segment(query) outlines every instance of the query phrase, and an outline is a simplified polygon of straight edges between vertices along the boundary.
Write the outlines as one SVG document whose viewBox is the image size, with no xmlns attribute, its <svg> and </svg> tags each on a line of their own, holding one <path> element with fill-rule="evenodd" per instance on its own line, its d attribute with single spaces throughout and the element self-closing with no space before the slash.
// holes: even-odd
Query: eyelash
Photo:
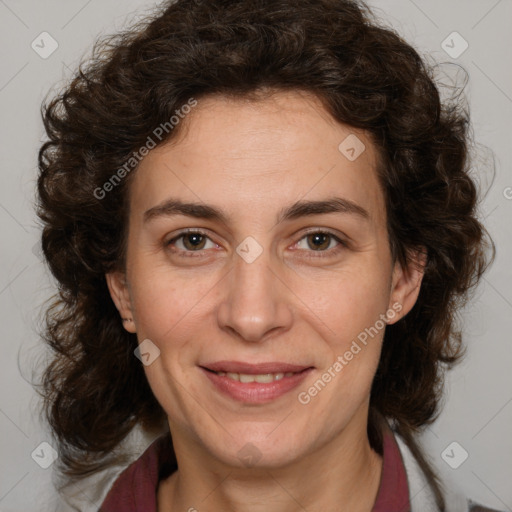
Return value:
<svg viewBox="0 0 512 512">
<path fill-rule="evenodd" d="M 337 236 L 332 232 L 328 230 L 318 229 L 313 229 L 303 234 L 303 235 L 296 243 L 298 243 L 308 236 L 314 234 L 318 234 L 327 235 L 339 243 L 335 248 L 321 251 L 308 250 L 298 249 L 309 253 L 313 253 L 306 256 L 313 258 L 324 257 L 331 256 L 348 247 L 348 244 Z M 192 228 L 180 232 L 170 240 L 165 243 L 166 247 L 172 246 L 177 241 L 190 234 L 197 234 L 205 237 L 214 243 L 205 231 L 196 228 Z M 205 249 L 194 251 L 178 249 L 173 252 L 177 253 L 179 257 L 203 257 L 201 253 L 208 249 Z"/>
</svg>

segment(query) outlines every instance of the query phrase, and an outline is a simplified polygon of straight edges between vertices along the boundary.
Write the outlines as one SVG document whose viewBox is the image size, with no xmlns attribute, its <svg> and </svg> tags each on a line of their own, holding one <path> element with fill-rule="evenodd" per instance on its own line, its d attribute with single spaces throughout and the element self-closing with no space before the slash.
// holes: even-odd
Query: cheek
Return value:
<svg viewBox="0 0 512 512">
<path fill-rule="evenodd" d="M 301 390 L 304 394 L 299 396 L 299 403 L 314 403 L 313 408 L 323 408 L 328 403 L 337 404 L 343 401 L 344 407 L 340 409 L 333 407 L 333 414 L 341 421 L 345 421 L 347 415 L 352 414 L 369 396 L 372 382 L 379 362 L 383 337 L 386 325 L 380 316 L 386 314 L 389 297 L 390 276 L 383 270 L 387 267 L 376 260 L 349 267 L 342 271 L 328 273 L 313 280 L 307 286 L 305 279 L 299 293 L 301 298 L 309 307 L 303 310 L 303 320 L 314 332 L 313 336 L 320 342 L 315 348 L 320 365 L 318 379 L 323 382 L 316 381 L 311 388 Z"/>
<path fill-rule="evenodd" d="M 175 418 L 180 418 L 183 411 L 188 410 L 187 398 L 189 394 L 183 392 L 190 363 L 198 350 L 197 341 L 207 339 L 208 330 L 204 318 L 207 314 L 208 296 L 214 284 L 209 278 L 199 279 L 183 279 L 170 272 L 155 267 L 151 269 L 138 267 L 133 267 L 132 296 L 137 326 L 137 335 L 139 343 L 148 338 L 158 348 L 159 354 L 154 362 L 144 368 L 150 386 L 157 399 L 166 411 L 172 411 Z"/>
<path fill-rule="evenodd" d="M 374 376 L 378 366 L 386 323 L 380 316 L 386 314 L 388 303 L 388 278 L 381 273 L 368 270 L 364 273 L 348 271 L 331 275 L 324 280 L 316 280 L 317 287 L 304 287 L 303 292 L 312 308 L 303 310 L 305 323 L 312 327 L 319 342 L 315 348 L 319 364 L 317 379 L 299 391 L 297 398 L 300 404 L 305 405 L 311 418 L 323 418 L 323 411 L 328 410 L 331 417 L 331 428 L 333 432 L 348 421 L 368 399 Z"/>
<path fill-rule="evenodd" d="M 150 264 L 152 259 L 148 258 L 145 262 L 141 259 L 132 265 L 131 286 L 132 298 L 137 324 L 138 335 L 155 339 L 155 343 L 163 343 L 170 337 L 174 338 L 176 333 L 180 332 L 184 325 L 190 326 L 204 309 L 206 303 L 219 278 L 215 279 L 213 273 L 197 275 L 189 271 L 183 275 L 178 272 L 171 272 L 168 267 Z"/>
<path fill-rule="evenodd" d="M 342 348 L 362 331 L 374 325 L 381 315 L 385 313 L 388 306 L 390 287 L 390 275 L 384 271 L 385 266 L 376 261 L 351 266 L 341 270 L 322 273 L 308 279 L 299 279 L 294 283 L 294 287 L 304 306 L 303 312 L 309 316 L 308 322 L 316 326 L 325 334 L 325 338 L 331 340 L 331 345 L 337 345 Z"/>
</svg>

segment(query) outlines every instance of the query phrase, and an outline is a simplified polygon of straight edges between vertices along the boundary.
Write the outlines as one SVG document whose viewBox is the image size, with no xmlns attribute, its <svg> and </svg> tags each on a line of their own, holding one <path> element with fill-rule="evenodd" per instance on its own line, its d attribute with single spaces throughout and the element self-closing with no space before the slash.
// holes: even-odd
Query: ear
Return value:
<svg viewBox="0 0 512 512">
<path fill-rule="evenodd" d="M 395 262 L 392 279 L 390 299 L 388 307 L 391 310 L 400 312 L 400 314 L 388 319 L 388 324 L 393 324 L 406 315 L 413 307 L 418 297 L 424 273 L 427 260 L 427 250 L 424 246 L 410 251 L 409 250 L 407 266 L 405 268 L 397 261 Z"/>
<path fill-rule="evenodd" d="M 133 311 L 126 275 L 122 272 L 113 272 L 105 275 L 107 284 L 111 297 L 117 308 L 122 319 L 124 328 L 131 333 L 136 333 L 136 328 L 134 318 Z"/>
</svg>

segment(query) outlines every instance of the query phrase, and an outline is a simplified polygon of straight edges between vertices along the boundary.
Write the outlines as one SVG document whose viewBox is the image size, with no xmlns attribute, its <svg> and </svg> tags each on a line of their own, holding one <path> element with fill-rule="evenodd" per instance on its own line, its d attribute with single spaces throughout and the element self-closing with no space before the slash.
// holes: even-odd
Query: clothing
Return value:
<svg viewBox="0 0 512 512">
<path fill-rule="evenodd" d="M 56 512 L 78 511 L 83 512 L 151 512 L 156 512 L 156 494 L 158 482 L 173 473 L 177 468 L 169 434 L 156 438 L 145 451 L 142 455 L 138 455 L 147 444 L 147 438 L 141 438 L 141 433 L 133 430 L 127 442 L 135 448 L 131 458 L 134 462 L 107 469 L 84 480 L 80 485 L 72 484 L 60 491 L 65 503 Z M 380 487 L 372 512 L 438 512 L 433 493 L 417 461 L 401 437 L 389 430 L 383 435 L 383 466 Z M 498 512 L 474 504 L 448 487 L 446 497 L 446 512 Z M 195 508 L 200 511 L 206 508 L 196 503 Z"/>
<path fill-rule="evenodd" d="M 157 512 L 156 503 L 156 492 L 159 480 L 164 479 L 177 469 L 177 465 L 172 448 L 170 435 L 166 435 L 155 441 L 138 460 L 129 466 L 118 478 L 110 490 L 100 510 L 102 512 Z M 410 512 L 408 484 L 406 475 L 399 448 L 392 432 L 388 429 L 383 438 L 383 464 L 381 481 L 377 497 L 372 512 Z M 199 510 L 205 507 L 195 506 Z"/>
</svg>

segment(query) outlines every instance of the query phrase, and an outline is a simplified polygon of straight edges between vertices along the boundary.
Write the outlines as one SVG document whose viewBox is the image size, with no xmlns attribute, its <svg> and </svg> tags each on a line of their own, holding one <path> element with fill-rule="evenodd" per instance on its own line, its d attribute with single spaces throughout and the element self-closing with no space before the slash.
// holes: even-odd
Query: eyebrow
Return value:
<svg viewBox="0 0 512 512">
<path fill-rule="evenodd" d="M 343 198 L 335 197 L 330 199 L 311 201 L 302 200 L 282 209 L 277 216 L 277 224 L 287 220 L 293 220 L 301 217 L 332 213 L 340 213 L 354 215 L 359 217 L 364 220 L 369 220 L 370 216 L 368 211 L 354 202 Z M 202 219 L 207 219 L 226 224 L 229 219 L 222 211 L 212 206 L 200 203 L 184 202 L 177 199 L 168 199 L 162 203 L 147 210 L 144 214 L 144 223 L 159 217 L 165 217 L 177 215 L 182 215 Z"/>
</svg>

